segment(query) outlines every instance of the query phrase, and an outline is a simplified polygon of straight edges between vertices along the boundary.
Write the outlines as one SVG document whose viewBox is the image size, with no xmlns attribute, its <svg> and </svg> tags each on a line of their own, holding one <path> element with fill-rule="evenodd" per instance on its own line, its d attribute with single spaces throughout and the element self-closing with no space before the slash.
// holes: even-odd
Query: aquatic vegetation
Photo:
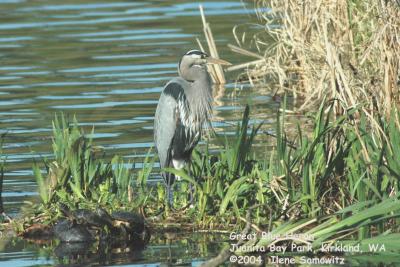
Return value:
<svg viewBox="0 0 400 267">
<path fill-rule="evenodd" d="M 217 215 L 233 223 L 239 218 L 248 207 L 255 205 L 267 205 L 271 209 L 257 208 L 257 220 L 261 222 L 272 216 L 273 222 L 282 216 L 289 218 L 304 217 L 312 217 L 331 214 L 358 201 L 376 200 L 394 195 L 398 190 L 397 179 L 399 172 L 398 162 L 394 159 L 398 156 L 400 144 L 398 137 L 398 111 L 393 111 L 393 119 L 387 124 L 385 119 L 380 121 L 382 129 L 378 137 L 374 132 L 369 132 L 365 117 L 355 118 L 361 107 L 348 110 L 346 114 L 333 119 L 334 102 L 323 102 L 317 114 L 311 118 L 314 124 L 312 133 L 307 137 L 299 127 L 297 135 L 289 141 L 285 129 L 285 114 L 277 113 L 277 149 L 269 154 L 269 158 L 262 160 L 256 158 L 250 151 L 255 137 L 261 125 L 249 127 L 249 108 L 246 107 L 234 141 L 225 141 L 225 148 L 218 151 L 210 151 L 207 145 L 193 153 L 193 162 L 188 170 L 165 169 L 180 176 L 184 181 L 175 185 L 180 188 L 174 196 L 182 207 L 186 205 L 189 197 L 189 183 L 193 184 L 195 188 L 194 194 L 198 223 L 208 221 L 207 217 Z M 147 179 L 153 169 L 155 157 L 151 157 L 150 150 L 146 157 L 142 169 L 136 172 L 132 168 L 132 163 L 125 163 L 121 157 L 115 155 L 110 162 L 105 161 L 104 153 L 96 152 L 90 136 L 86 137 L 76 120 L 70 125 L 64 120 L 56 118 L 54 122 L 54 135 L 53 146 L 55 161 L 47 164 L 47 175 L 42 174 L 36 162 L 34 166 L 34 172 L 38 181 L 40 195 L 44 203 L 55 202 L 53 198 L 76 205 L 85 202 L 106 205 L 111 203 L 133 207 L 152 207 L 154 211 L 163 205 L 162 201 L 165 194 L 161 188 L 147 185 Z M 294 212 L 297 208 L 301 209 L 298 215 Z M 362 147 L 368 150 L 365 154 Z"/>
<path fill-rule="evenodd" d="M 134 175 L 132 170 L 133 162 L 125 162 L 122 158 L 117 155 L 113 156 L 111 160 L 107 162 L 105 153 L 98 147 L 94 146 L 92 138 L 94 130 L 88 135 L 79 127 L 75 117 L 71 123 L 66 120 L 65 116 L 56 116 L 53 122 L 53 146 L 54 161 L 45 160 L 46 174 L 42 173 L 38 162 L 34 162 L 33 169 L 38 185 L 39 194 L 43 202 L 46 206 L 50 206 L 55 203 L 61 202 L 71 206 L 92 206 L 96 205 L 113 207 L 118 206 L 130 207 L 128 209 L 134 209 L 144 204 L 147 198 L 145 193 L 141 194 L 137 197 L 133 198 Z M 137 183 L 142 190 L 148 175 L 151 171 L 152 161 L 151 162 L 148 155 L 143 168 L 138 174 Z"/>
<path fill-rule="evenodd" d="M 162 179 L 155 185 L 148 184 L 148 177 L 152 172 L 155 159 L 149 151 L 140 170 L 135 170 L 131 162 L 127 163 L 117 155 L 108 160 L 104 153 L 94 145 L 91 137 L 93 133 L 86 135 L 75 120 L 68 124 L 64 116 L 55 118 L 53 125 L 53 142 L 54 162 L 45 161 L 46 173 L 42 173 L 37 162 L 33 166 L 43 204 L 34 212 L 49 224 L 61 217 L 59 203 L 63 203 L 72 209 L 81 208 L 95 209 L 104 207 L 109 213 L 117 207 L 130 211 L 137 210 L 155 227 L 161 226 L 165 229 L 221 228 L 229 226 L 229 230 L 241 228 L 251 220 L 257 229 L 276 234 L 308 234 L 314 237 L 309 243 L 316 248 L 326 243 L 351 242 L 355 240 L 385 240 L 392 251 L 397 249 L 397 240 L 391 236 L 398 231 L 397 221 L 400 215 L 398 192 L 399 164 L 396 160 L 400 152 L 400 113 L 396 108 L 392 109 L 390 120 L 377 112 L 374 118 L 379 124 L 380 132 L 370 131 L 371 126 L 367 122 L 372 120 L 362 113 L 363 106 L 348 109 L 344 115 L 334 115 L 335 101 L 323 101 L 315 114 L 310 114 L 309 119 L 313 124 L 311 132 L 304 132 L 299 126 L 296 135 L 288 134 L 285 122 L 287 115 L 283 112 L 277 112 L 276 135 L 276 148 L 263 159 L 257 158 L 252 151 L 252 144 L 262 125 L 250 125 L 250 111 L 248 105 L 244 111 L 242 121 L 238 125 L 233 140 L 223 136 L 215 136 L 223 141 L 224 145 L 220 150 L 210 150 L 207 144 L 194 151 L 191 165 L 182 170 L 164 169 L 180 176 L 182 181 L 175 183 L 174 200 L 176 211 L 165 209 L 166 197 L 165 189 Z M 272 242 L 297 243 L 296 239 L 276 239 L 260 236 L 243 246 L 267 247 Z M 191 183 L 194 188 L 194 202 L 189 204 Z M 23 225 L 32 225 L 34 218 Z M 246 253 L 238 249 L 237 253 Z"/>
<path fill-rule="evenodd" d="M 400 216 L 399 208 L 400 200 L 398 196 L 386 198 L 381 201 L 365 201 L 354 204 L 332 215 L 319 218 L 307 218 L 291 222 L 286 222 L 279 225 L 270 231 L 268 235 L 264 235 L 258 239 L 254 239 L 247 242 L 244 246 L 253 247 L 256 251 L 263 247 L 267 250 L 269 246 L 278 243 L 290 244 L 290 247 L 298 247 L 307 244 L 315 251 L 324 252 L 329 252 L 331 247 L 338 247 L 352 244 L 355 246 L 361 245 L 361 251 L 367 252 L 371 252 L 390 255 L 399 251 L 400 242 L 398 239 L 399 234 L 388 231 L 357 239 L 351 239 L 359 230 L 360 226 L 365 226 L 374 228 L 377 224 L 385 222 L 386 223 L 392 219 Z M 369 245 L 374 244 L 377 248 L 366 247 Z M 238 248 L 238 253 L 242 254 Z"/>
<path fill-rule="evenodd" d="M 196 150 L 193 155 L 191 170 L 191 175 L 182 170 L 180 171 L 169 169 L 166 170 L 172 172 L 182 177 L 187 182 L 195 185 L 195 204 L 197 207 L 199 224 L 212 220 L 215 215 L 224 217 L 228 220 L 230 213 L 226 213 L 227 207 L 231 202 L 236 215 L 241 214 L 241 210 L 246 208 L 246 204 L 239 209 L 237 201 L 243 202 L 251 201 L 251 195 L 252 191 L 247 187 L 253 187 L 252 182 L 255 178 L 251 174 L 253 167 L 256 161 L 250 154 L 252 143 L 261 125 L 253 126 L 248 133 L 249 119 L 249 106 L 246 106 L 241 124 L 237 126 L 236 137 L 231 146 L 225 136 L 225 148 L 212 155 L 206 145 L 203 152 Z M 178 194 L 182 194 L 181 190 Z"/>
<path fill-rule="evenodd" d="M 361 107 L 348 110 L 346 114 L 333 119 L 334 102 L 323 102 L 319 110 L 311 119 L 314 123 L 312 134 L 306 136 L 299 127 L 297 135 L 289 141 L 285 131 L 284 114 L 278 114 L 277 127 L 277 149 L 270 154 L 270 158 L 263 161 L 247 155 L 241 158 L 241 163 L 237 163 L 239 150 L 244 147 L 249 148 L 258 127 L 254 127 L 251 134 L 244 137 L 239 133 L 247 133 L 247 111 L 237 134 L 237 141 L 230 145 L 227 141 L 225 149 L 211 155 L 206 146 L 204 153 L 195 152 L 193 159 L 192 175 L 171 170 L 187 181 L 196 184 L 195 199 L 200 222 L 215 220 L 224 220 L 231 223 L 238 223 L 238 218 L 243 218 L 246 210 L 256 204 L 254 220 L 261 226 L 271 228 L 282 220 L 295 220 L 306 217 L 311 218 L 335 214 L 344 208 L 359 202 L 368 201 L 378 202 L 396 194 L 398 190 L 397 179 L 397 163 L 393 158 L 393 152 L 398 150 L 398 140 L 386 141 L 390 138 L 397 138 L 399 131 L 398 120 L 393 119 L 388 123 L 381 121 L 383 131 L 380 136 L 375 136 L 375 132 L 369 132 L 364 118 L 355 118 Z M 367 154 L 360 147 L 367 143 Z M 376 140 L 387 140 L 379 144 Z M 384 149 L 387 145 L 391 149 Z"/>
<path fill-rule="evenodd" d="M 400 148 L 398 141 L 400 130 L 399 112 L 396 108 L 392 109 L 390 120 L 386 120 L 383 114 L 375 113 L 375 119 L 380 122 L 381 132 L 371 131 L 364 114 L 358 117 L 361 106 L 347 111 L 345 115 L 335 117 L 333 113 L 334 103 L 323 101 L 318 112 L 311 117 L 314 124 L 312 133 L 306 136 L 298 126 L 297 136 L 289 140 L 285 131 L 284 114 L 278 114 L 277 127 L 277 149 L 271 155 L 267 165 L 254 165 L 251 173 L 257 173 L 259 183 L 264 190 L 260 191 L 248 184 L 239 194 L 263 196 L 246 205 L 232 205 L 231 209 L 237 212 L 243 222 L 256 222 L 256 227 L 252 229 L 258 236 L 236 248 L 235 254 L 245 254 L 252 251 L 270 251 L 270 245 L 293 247 L 309 245 L 314 252 L 330 252 L 325 247 L 346 245 L 369 247 L 365 251 L 388 255 L 399 252 L 400 243 L 397 238 L 399 229 L 400 206 L 397 168 L 398 162 L 393 159 Z M 245 212 L 251 210 L 251 219 L 243 219 Z M 371 244 L 379 244 L 382 250 L 374 250 Z M 223 254 L 228 257 L 231 252 Z M 252 197 L 245 199 L 250 202 Z M 266 237 L 263 233 L 270 233 Z"/>
<path fill-rule="evenodd" d="M 92 143 L 93 130 L 88 136 L 79 126 L 75 117 L 72 122 L 68 122 L 64 115 L 54 117 L 53 126 L 53 140 L 52 144 L 54 157 L 54 161 L 44 160 L 46 169 L 45 173 L 41 170 L 38 162 L 34 162 L 33 169 L 38 185 L 39 194 L 44 205 L 39 209 L 51 214 L 51 210 L 58 211 L 57 204 L 61 202 L 71 207 L 92 207 L 101 206 L 110 208 L 120 206 L 130 209 L 138 209 L 145 210 L 148 215 L 159 213 L 165 202 L 165 194 L 162 180 L 156 187 L 148 185 L 147 180 L 152 171 L 154 162 L 156 158 L 151 156 L 151 149 L 145 159 L 141 170 L 135 171 L 131 162 L 125 163 L 123 159 L 117 155 L 113 156 L 111 161 L 107 161 L 104 153 Z M 231 148 L 226 138 L 226 149 L 222 149 L 217 155 L 211 155 L 206 145 L 204 153 L 196 151 L 193 156 L 192 173 L 190 175 L 184 171 L 169 170 L 175 172 L 188 182 L 195 185 L 195 207 L 200 211 L 195 218 L 199 225 L 208 224 L 215 220 L 216 213 L 227 216 L 232 213 L 226 213 L 227 208 L 232 202 L 236 215 L 241 214 L 237 202 L 248 202 L 251 198 L 252 191 L 248 189 L 250 180 L 256 179 L 252 166 L 257 164 L 255 158 L 250 153 L 252 143 L 261 125 L 255 126 L 248 132 L 250 107 L 246 107 L 241 125 L 237 129 L 237 139 Z M 188 203 L 189 191 L 189 184 L 184 182 L 176 186 L 180 187 L 175 196 L 178 205 L 183 207 Z"/>
</svg>

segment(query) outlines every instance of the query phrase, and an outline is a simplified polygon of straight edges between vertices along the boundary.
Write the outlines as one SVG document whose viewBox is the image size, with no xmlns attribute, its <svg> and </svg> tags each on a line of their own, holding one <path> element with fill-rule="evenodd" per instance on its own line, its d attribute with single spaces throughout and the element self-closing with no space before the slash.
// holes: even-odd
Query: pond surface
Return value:
<svg viewBox="0 0 400 267">
<path fill-rule="evenodd" d="M 204 42 L 198 4 L 191 1 L 125 1 L 121 0 L 99 1 L 2 0 L 0 7 L 0 133 L 7 133 L 2 152 L 7 158 L 3 197 L 6 212 L 16 217 L 25 201 L 37 201 L 37 190 L 31 167 L 34 159 L 40 161 L 44 158 L 51 158 L 51 122 L 56 113 L 62 112 L 72 117 L 75 113 L 79 122 L 89 130 L 95 126 L 95 144 L 103 147 L 108 155 L 118 153 L 127 158 L 136 157 L 139 161 L 152 145 L 153 133 L 153 118 L 158 98 L 164 84 L 172 77 L 177 76 L 177 61 L 187 51 L 197 47 L 196 38 Z M 241 116 L 244 104 L 251 102 L 253 122 L 266 121 L 267 128 L 272 125 L 275 117 L 274 112 L 278 105 L 267 96 L 251 90 L 250 86 L 234 86 L 238 73 L 232 73 L 227 76 L 229 82 L 220 96 L 216 105 L 213 124 L 217 131 L 232 133 L 233 128 L 230 123 L 236 123 Z M 231 29 L 236 25 L 244 25 L 255 22 L 253 1 L 207 1 L 202 3 L 212 28 L 221 57 L 234 63 L 242 63 L 252 58 L 243 58 L 229 51 L 226 44 L 236 42 Z M 39 247 L 20 240 L 7 240 L 3 237 L 0 243 L 0 263 L 15 266 L 45 265 L 54 263 L 53 254 L 44 252 Z M 196 245 L 204 248 L 200 254 L 176 243 L 170 256 L 171 246 L 165 246 L 164 241 L 154 240 L 133 262 L 151 262 L 150 257 L 156 262 L 184 259 L 174 248 L 184 249 L 188 259 L 192 257 L 201 260 L 216 254 L 219 249 L 209 249 L 209 241 L 201 241 Z M 156 255 L 170 255 L 165 257 Z"/>
<path fill-rule="evenodd" d="M 215 256 L 217 252 L 221 250 L 225 244 L 221 241 L 225 237 L 218 235 L 210 235 L 202 233 L 194 233 L 189 236 L 181 235 L 163 235 L 153 236 L 150 244 L 144 246 L 136 245 L 125 247 L 112 248 L 109 244 L 65 243 L 61 243 L 53 242 L 45 244 L 35 244 L 22 239 L 14 238 L 6 244 L 0 241 L 0 247 L 3 251 L 0 255 L 0 266 L 52 266 L 56 265 L 97 266 L 111 265 L 128 266 L 166 266 L 170 265 L 183 266 L 198 266 L 206 259 Z"/>
</svg>

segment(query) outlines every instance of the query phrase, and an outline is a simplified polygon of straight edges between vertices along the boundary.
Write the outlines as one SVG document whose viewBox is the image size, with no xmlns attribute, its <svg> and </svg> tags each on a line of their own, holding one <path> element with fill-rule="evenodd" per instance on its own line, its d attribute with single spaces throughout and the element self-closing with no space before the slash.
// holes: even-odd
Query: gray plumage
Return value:
<svg viewBox="0 0 400 267">
<path fill-rule="evenodd" d="M 206 54 L 197 50 L 191 50 L 184 55 L 180 61 L 178 67 L 179 77 L 174 78 L 166 84 L 161 94 L 155 114 L 154 129 L 154 139 L 160 162 L 160 168 L 173 167 L 176 169 L 182 169 L 186 163 L 190 161 L 192 151 L 200 140 L 202 128 L 205 123 L 209 123 L 212 109 L 212 82 L 206 67 L 206 63 L 223 64 L 229 64 L 228 62 L 210 57 Z M 173 183 L 175 179 L 175 175 L 163 173 L 163 176 L 167 185 L 170 201 L 172 197 L 170 193 L 170 187 Z"/>
</svg>

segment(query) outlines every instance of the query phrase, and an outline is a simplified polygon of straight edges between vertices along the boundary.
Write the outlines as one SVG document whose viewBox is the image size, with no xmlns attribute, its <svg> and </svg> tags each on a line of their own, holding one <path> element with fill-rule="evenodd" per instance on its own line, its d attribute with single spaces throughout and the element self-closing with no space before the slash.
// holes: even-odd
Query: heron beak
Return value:
<svg viewBox="0 0 400 267">
<path fill-rule="evenodd" d="M 208 64 L 216 64 L 229 66 L 232 65 L 230 62 L 220 59 L 211 57 L 207 57 L 206 60 Z"/>
</svg>

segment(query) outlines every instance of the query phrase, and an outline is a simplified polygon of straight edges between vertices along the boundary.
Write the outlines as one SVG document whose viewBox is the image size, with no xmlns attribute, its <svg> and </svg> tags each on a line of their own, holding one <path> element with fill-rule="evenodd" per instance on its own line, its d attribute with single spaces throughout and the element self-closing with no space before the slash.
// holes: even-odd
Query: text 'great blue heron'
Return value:
<svg viewBox="0 0 400 267">
<path fill-rule="evenodd" d="M 212 64 L 231 65 L 226 61 L 208 56 L 207 54 L 198 50 L 190 50 L 183 56 L 178 65 L 178 69 L 179 77 L 174 78 L 167 83 L 161 94 L 156 111 L 154 125 L 154 138 L 159 157 L 161 168 L 168 167 L 172 167 L 179 170 L 183 168 L 186 163 L 190 161 L 192 151 L 200 139 L 203 124 L 210 121 L 212 109 L 212 82 L 209 74 L 207 71 L 206 64 Z M 175 178 L 174 174 L 168 173 L 162 173 L 167 186 L 167 197 L 169 204 L 172 204 L 172 197 L 171 186 L 174 182 Z"/>
</svg>

